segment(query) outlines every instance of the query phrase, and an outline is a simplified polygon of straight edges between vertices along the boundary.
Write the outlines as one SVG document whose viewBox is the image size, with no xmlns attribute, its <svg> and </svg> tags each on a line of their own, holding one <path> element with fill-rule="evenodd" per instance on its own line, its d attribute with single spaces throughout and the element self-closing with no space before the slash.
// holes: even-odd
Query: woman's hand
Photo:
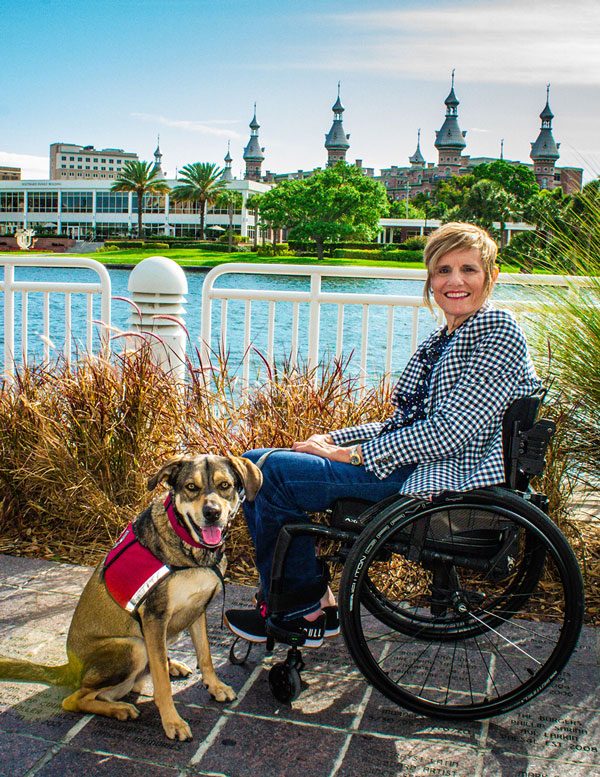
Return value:
<svg viewBox="0 0 600 777">
<path fill-rule="evenodd" d="M 350 449 L 346 447 L 336 446 L 329 434 L 313 434 L 305 441 L 297 441 L 292 444 L 292 450 L 299 452 L 308 453 L 335 461 L 346 463 L 350 463 Z"/>
</svg>

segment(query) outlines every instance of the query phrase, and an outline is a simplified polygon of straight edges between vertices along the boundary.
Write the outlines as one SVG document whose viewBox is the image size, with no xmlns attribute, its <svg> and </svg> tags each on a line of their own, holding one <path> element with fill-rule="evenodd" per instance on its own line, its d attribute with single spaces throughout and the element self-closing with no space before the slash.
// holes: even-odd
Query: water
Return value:
<svg viewBox="0 0 600 777">
<path fill-rule="evenodd" d="M 322 290 L 358 294 L 371 293 L 421 296 L 422 281 L 332 277 L 323 279 Z M 216 282 L 216 287 L 250 288 L 292 290 L 309 290 L 310 279 L 296 276 L 240 274 L 220 276 Z M 368 322 L 367 375 L 380 375 L 384 372 L 387 331 L 387 307 L 372 306 Z M 202 286 L 207 273 L 187 270 L 188 291 L 185 304 L 185 324 L 189 334 L 188 351 L 192 356 L 200 343 Z M 227 311 L 227 347 L 230 371 L 240 372 L 243 352 L 245 301 L 229 301 Z M 360 340 L 362 329 L 362 304 L 344 306 L 344 355 L 349 373 L 358 374 L 360 367 Z M 251 374 L 255 377 L 264 371 L 264 364 L 257 352 L 267 354 L 268 316 L 268 301 L 254 301 L 252 305 L 251 326 Z M 412 308 L 400 308 L 395 311 L 393 336 L 392 373 L 397 374 L 406 364 L 411 352 Z M 39 280 L 94 282 L 98 278 L 92 270 L 36 267 L 16 267 L 14 280 Z M 30 360 L 41 360 L 43 355 L 42 324 L 42 294 L 31 292 L 28 296 L 28 348 Z M 278 302 L 276 306 L 274 353 L 278 362 L 291 354 L 292 303 Z M 327 304 L 321 307 L 320 358 L 328 361 L 335 353 L 337 326 L 337 305 Z M 54 348 L 51 352 L 51 358 L 64 348 L 64 295 L 53 293 L 50 297 L 51 338 Z M 74 353 L 85 351 L 86 297 L 81 294 L 73 294 L 71 300 Z M 130 304 L 113 298 L 112 309 L 112 326 L 122 331 L 131 329 L 129 319 L 134 311 Z M 299 310 L 298 360 L 301 365 L 307 358 L 308 304 L 301 303 Z M 130 269 L 109 268 L 113 297 L 130 297 L 127 287 Z M 421 341 L 438 323 L 427 310 L 419 310 L 418 340 Z M 213 348 L 219 347 L 221 301 L 215 301 L 212 306 Z M 15 298 L 15 353 L 21 353 L 21 294 Z M 521 288 L 503 285 L 494 295 L 504 298 L 520 297 L 528 293 Z M 100 295 L 95 295 L 93 318 L 100 319 Z M 99 347 L 98 327 L 95 327 L 94 348 Z M 4 319 L 3 298 L 0 294 L 0 312 Z M 0 339 L 3 345 L 3 330 Z"/>
</svg>

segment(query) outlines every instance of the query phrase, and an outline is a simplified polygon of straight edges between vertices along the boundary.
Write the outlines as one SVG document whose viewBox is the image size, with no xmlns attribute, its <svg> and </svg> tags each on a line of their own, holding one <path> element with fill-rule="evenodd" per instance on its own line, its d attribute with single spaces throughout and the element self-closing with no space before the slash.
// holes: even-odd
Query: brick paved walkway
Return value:
<svg viewBox="0 0 600 777">
<path fill-rule="evenodd" d="M 317 651 L 304 651 L 307 667 L 302 676 L 308 686 L 291 706 L 280 706 L 269 693 L 263 652 L 256 647 L 245 667 L 228 664 L 229 633 L 221 628 L 219 602 L 209 612 L 213 655 L 219 676 L 236 689 L 239 699 L 225 706 L 213 701 L 196 676 L 172 683 L 180 714 L 190 723 L 195 736 L 191 742 L 172 743 L 164 736 L 149 686 L 136 704 L 141 711 L 140 719 L 123 723 L 100 717 L 65 713 L 60 706 L 62 690 L 38 685 L 0 683 L 0 777 L 192 777 L 208 775 L 235 777 L 386 777 L 410 775 L 414 777 L 533 777 L 600 777 L 600 700 L 597 632 L 587 627 L 572 661 L 556 683 L 526 707 L 482 723 L 451 725 L 422 718 L 396 707 L 368 686 L 350 664 L 341 636 Z M 66 634 L 79 593 L 91 569 L 36 560 L 0 555 L 0 656 L 23 657 L 44 663 L 63 663 Z M 194 666 L 192 642 L 186 637 L 176 644 L 173 654 Z M 249 601 L 249 591 L 238 586 L 228 586 L 227 605 Z"/>
</svg>

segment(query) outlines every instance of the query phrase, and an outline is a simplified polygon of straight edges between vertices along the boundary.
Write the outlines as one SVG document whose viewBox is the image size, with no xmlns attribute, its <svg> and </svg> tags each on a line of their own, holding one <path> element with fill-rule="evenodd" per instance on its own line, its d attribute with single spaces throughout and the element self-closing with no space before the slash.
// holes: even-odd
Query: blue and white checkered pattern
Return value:
<svg viewBox="0 0 600 777">
<path fill-rule="evenodd" d="M 382 480 L 400 465 L 416 463 L 417 467 L 400 489 L 400 493 L 427 494 L 446 490 L 463 491 L 504 482 L 501 423 L 504 412 L 513 400 L 534 393 L 540 387 L 524 336 L 513 315 L 508 311 L 492 309 L 488 304 L 461 326 L 435 366 L 431 378 L 430 389 L 425 401 L 426 418 L 382 434 L 384 423 L 375 422 L 331 432 L 334 442 L 340 444 L 356 440 L 368 440 L 361 444 L 364 466 Z M 391 402 L 400 409 L 405 395 L 414 394 L 422 377 L 421 355 L 443 331 L 438 328 L 414 353 L 393 391 Z"/>
</svg>

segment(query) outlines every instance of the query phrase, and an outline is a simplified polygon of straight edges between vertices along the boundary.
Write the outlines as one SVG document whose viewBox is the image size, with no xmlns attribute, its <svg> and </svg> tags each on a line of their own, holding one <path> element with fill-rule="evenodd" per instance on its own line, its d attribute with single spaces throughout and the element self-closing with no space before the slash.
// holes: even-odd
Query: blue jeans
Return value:
<svg viewBox="0 0 600 777">
<path fill-rule="evenodd" d="M 256 562 L 264 594 L 268 597 L 274 549 L 280 528 L 287 523 L 299 523 L 308 521 L 307 513 L 320 512 L 330 507 L 340 497 L 366 498 L 374 502 L 382 500 L 398 492 L 401 485 L 414 470 L 416 465 L 400 466 L 382 481 L 362 466 L 331 461 L 316 455 L 276 449 L 262 464 L 263 484 L 254 502 L 244 501 L 243 511 L 256 552 Z M 321 596 L 325 593 L 327 584 L 316 559 L 314 540 L 308 536 L 294 538 L 287 557 L 285 571 L 285 591 L 298 593 L 297 607 L 285 616 L 290 618 L 308 614 L 318 608 Z M 244 457 L 256 463 L 266 449 L 245 452 Z M 312 598 L 308 601 L 302 590 L 312 588 Z M 322 592 L 315 597 L 315 588 L 322 580 Z"/>
</svg>

